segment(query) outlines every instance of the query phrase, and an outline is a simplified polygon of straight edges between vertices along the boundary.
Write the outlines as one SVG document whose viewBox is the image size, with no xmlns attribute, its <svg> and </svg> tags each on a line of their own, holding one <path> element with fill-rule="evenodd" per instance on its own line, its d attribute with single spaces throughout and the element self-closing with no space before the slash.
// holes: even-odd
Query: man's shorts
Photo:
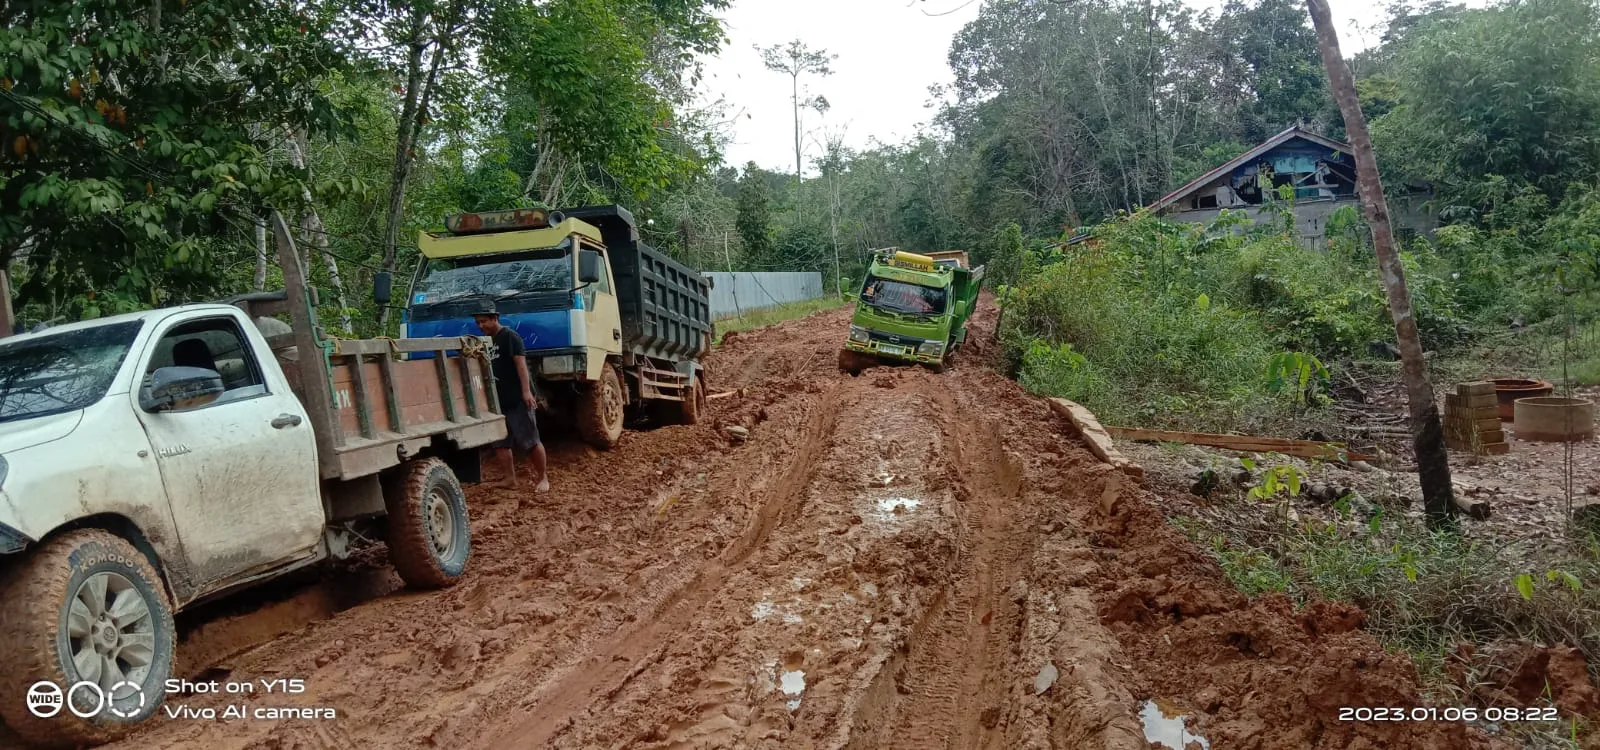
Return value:
<svg viewBox="0 0 1600 750">
<path fill-rule="evenodd" d="M 504 415 L 508 433 L 507 437 L 494 446 L 500 449 L 512 449 L 520 453 L 528 453 L 540 445 L 540 437 L 535 416 L 522 402 L 518 401 L 509 406 L 503 405 L 506 411 Z"/>
</svg>

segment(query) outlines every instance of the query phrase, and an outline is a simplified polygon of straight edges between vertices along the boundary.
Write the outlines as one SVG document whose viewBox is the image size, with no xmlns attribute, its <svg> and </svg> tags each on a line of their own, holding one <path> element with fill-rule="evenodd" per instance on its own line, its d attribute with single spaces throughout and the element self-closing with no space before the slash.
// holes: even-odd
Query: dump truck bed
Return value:
<svg viewBox="0 0 1600 750">
<path fill-rule="evenodd" d="M 563 210 L 566 216 L 583 220 L 600 229 L 611 261 L 622 326 L 624 355 L 638 355 L 675 362 L 698 359 L 709 352 L 712 336 L 710 304 L 710 281 L 695 270 L 640 241 L 631 213 L 619 206 L 592 206 Z"/>
</svg>

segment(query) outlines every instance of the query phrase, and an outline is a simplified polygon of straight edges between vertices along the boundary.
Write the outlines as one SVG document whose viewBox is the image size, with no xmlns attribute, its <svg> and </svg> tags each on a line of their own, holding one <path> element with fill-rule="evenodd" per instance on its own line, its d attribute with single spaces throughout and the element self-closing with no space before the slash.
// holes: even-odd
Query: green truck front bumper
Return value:
<svg viewBox="0 0 1600 750">
<path fill-rule="evenodd" d="M 849 351 L 882 359 L 925 364 L 937 364 L 943 361 L 943 352 L 939 355 L 919 355 L 915 346 L 904 346 L 874 341 L 863 343 L 852 341 L 846 341 L 844 348 Z"/>
</svg>

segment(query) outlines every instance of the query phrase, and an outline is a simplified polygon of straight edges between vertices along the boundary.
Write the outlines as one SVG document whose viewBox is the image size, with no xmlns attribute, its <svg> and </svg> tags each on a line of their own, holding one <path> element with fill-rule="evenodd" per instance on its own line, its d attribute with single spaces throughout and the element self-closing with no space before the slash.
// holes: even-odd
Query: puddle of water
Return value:
<svg viewBox="0 0 1600 750">
<path fill-rule="evenodd" d="M 915 509 L 923 502 L 919 499 L 904 497 L 890 497 L 877 500 L 877 510 L 887 514 L 897 515 Z"/>
<path fill-rule="evenodd" d="M 804 672 L 800 670 L 784 671 L 780 676 L 780 690 L 791 699 L 787 701 L 787 707 L 791 710 L 796 710 L 800 705 L 805 686 Z"/>
<path fill-rule="evenodd" d="M 786 624 L 797 624 L 803 622 L 803 617 L 799 614 L 786 607 L 780 611 L 779 606 L 770 600 L 765 599 L 752 605 L 751 614 L 752 619 L 756 621 L 763 621 L 775 615 L 781 615 L 781 621 Z"/>
<path fill-rule="evenodd" d="M 1184 750 L 1190 742 L 1198 743 L 1203 750 L 1210 750 L 1210 745 L 1207 739 L 1189 732 L 1185 724 L 1185 716 L 1172 706 L 1150 699 L 1144 703 L 1140 714 L 1144 733 L 1148 742 L 1154 744 L 1158 743 L 1172 750 Z"/>
</svg>

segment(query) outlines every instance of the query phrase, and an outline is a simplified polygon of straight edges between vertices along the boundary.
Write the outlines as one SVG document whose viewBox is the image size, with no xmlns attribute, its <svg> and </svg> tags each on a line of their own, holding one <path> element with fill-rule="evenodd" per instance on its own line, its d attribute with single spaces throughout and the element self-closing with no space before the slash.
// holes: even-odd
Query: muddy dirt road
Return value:
<svg viewBox="0 0 1600 750">
<path fill-rule="evenodd" d="M 716 400 L 702 425 L 628 433 L 619 448 L 601 455 L 565 442 L 552 447 L 554 491 L 545 497 L 472 489 L 475 546 L 469 580 L 445 592 L 407 593 L 380 563 L 355 564 L 313 585 L 278 590 L 189 618 L 183 658 L 187 675 L 219 680 L 304 679 L 301 694 L 169 696 L 169 711 L 215 709 L 219 719 L 160 718 L 116 748 L 304 748 L 1137 748 L 1178 725 L 1161 714 L 1188 714 L 1188 730 L 1218 748 L 1487 747 L 1476 732 L 1454 724 L 1338 723 L 1339 706 L 1416 706 L 1414 670 L 1359 631 L 1360 613 L 1326 605 L 1297 612 L 1283 599 L 1246 600 L 1156 512 L 1160 499 L 1096 461 L 1044 405 L 993 370 L 980 343 L 939 376 L 921 369 L 874 369 L 852 378 L 834 368 L 847 315 L 837 310 L 730 338 L 711 361 L 713 391 L 743 388 L 742 395 Z M 245 707 L 331 707 L 334 719 L 220 718 L 232 704 Z M 987 341 L 991 306 L 975 321 L 974 339 Z M 747 441 L 730 440 L 729 425 L 749 428 Z"/>
</svg>

